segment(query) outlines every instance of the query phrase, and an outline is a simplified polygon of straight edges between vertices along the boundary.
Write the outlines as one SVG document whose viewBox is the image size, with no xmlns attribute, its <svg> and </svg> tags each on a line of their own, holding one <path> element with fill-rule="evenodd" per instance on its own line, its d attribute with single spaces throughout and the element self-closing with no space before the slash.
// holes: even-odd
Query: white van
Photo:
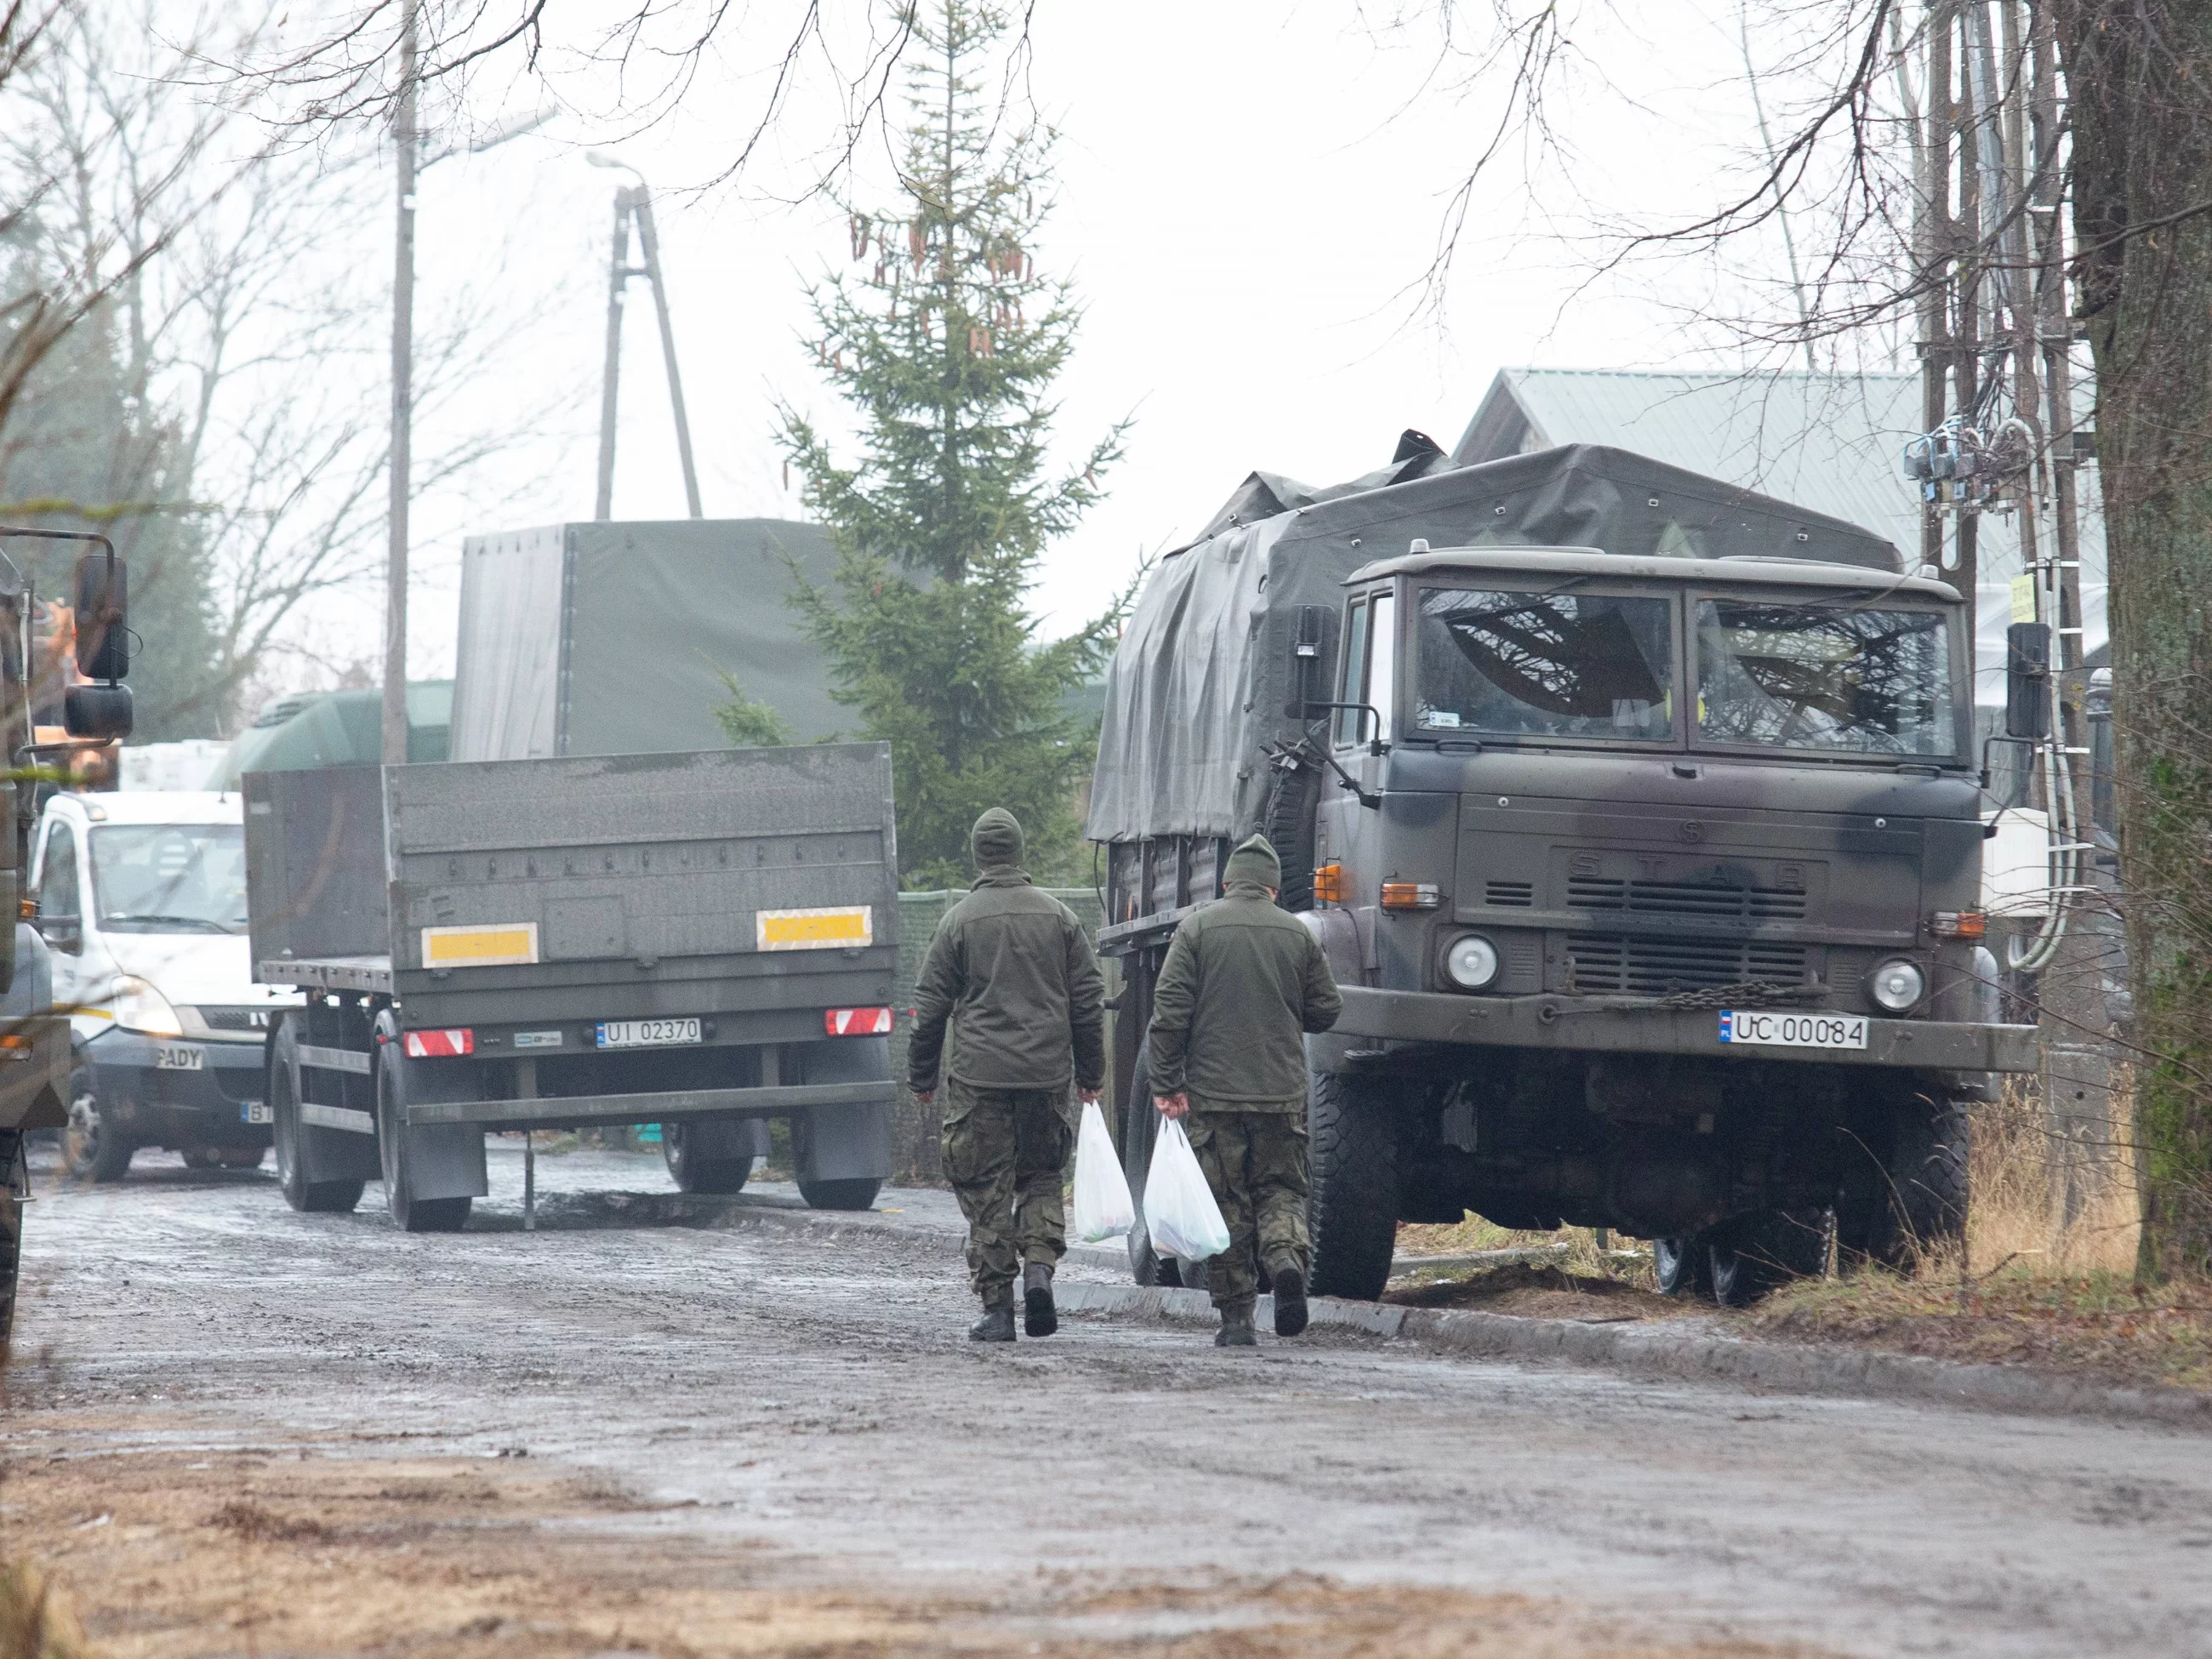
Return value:
<svg viewBox="0 0 2212 1659">
<path fill-rule="evenodd" d="M 257 1166 L 272 1139 L 265 1095 L 264 1045 L 274 1012 L 301 1002 L 296 990 L 254 983 L 247 924 L 241 797 L 231 793 L 135 792 L 58 795 L 46 805 L 38 833 L 32 876 L 40 930 L 51 951 L 54 1008 L 71 1014 L 72 1066 L 64 1158 L 71 1174 L 97 1181 L 119 1180 L 141 1146 L 178 1150 L 192 1168 Z"/>
</svg>

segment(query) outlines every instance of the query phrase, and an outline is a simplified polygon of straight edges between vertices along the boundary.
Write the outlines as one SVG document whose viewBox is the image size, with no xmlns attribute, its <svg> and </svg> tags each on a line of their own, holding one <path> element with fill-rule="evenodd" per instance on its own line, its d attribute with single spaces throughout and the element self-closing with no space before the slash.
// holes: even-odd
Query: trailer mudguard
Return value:
<svg viewBox="0 0 2212 1659">
<path fill-rule="evenodd" d="M 488 1193 L 484 1129 L 479 1125 L 463 1123 L 408 1124 L 408 1109 L 415 1104 L 481 1099 L 481 1070 L 465 1061 L 410 1059 L 404 1055 L 397 1020 L 388 1009 L 379 1015 L 376 1024 L 380 1087 L 390 1088 L 400 1133 L 406 1137 L 406 1170 L 410 1198 L 423 1200 L 486 1196 Z"/>
<path fill-rule="evenodd" d="M 798 1178 L 804 1182 L 887 1178 L 894 1172 L 890 1109 L 893 1089 L 888 1036 L 830 1038 L 786 1049 L 786 1055 L 797 1054 L 801 1081 L 809 1084 L 881 1082 L 884 1086 L 882 1100 L 811 1109 L 793 1121 L 794 1154 Z"/>
</svg>

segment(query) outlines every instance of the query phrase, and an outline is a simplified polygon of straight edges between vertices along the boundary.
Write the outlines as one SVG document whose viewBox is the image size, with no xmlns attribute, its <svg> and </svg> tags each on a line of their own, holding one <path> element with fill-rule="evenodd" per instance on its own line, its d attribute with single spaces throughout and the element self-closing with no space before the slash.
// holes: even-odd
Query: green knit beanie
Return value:
<svg viewBox="0 0 2212 1659">
<path fill-rule="evenodd" d="M 1004 808 L 993 807 L 981 813 L 971 830 L 971 846 L 977 866 L 1018 866 L 1022 862 L 1024 851 L 1024 831 L 1016 817 Z"/>
</svg>

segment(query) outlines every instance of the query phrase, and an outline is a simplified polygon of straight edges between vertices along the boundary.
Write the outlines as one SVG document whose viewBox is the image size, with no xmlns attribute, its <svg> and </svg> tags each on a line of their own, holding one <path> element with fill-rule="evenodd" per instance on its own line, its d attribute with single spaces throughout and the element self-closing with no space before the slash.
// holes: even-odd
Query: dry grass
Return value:
<svg viewBox="0 0 2212 1659">
<path fill-rule="evenodd" d="M 38 1565 L 22 1563 L 0 1565 L 0 1659 L 85 1659 L 90 1651 L 68 1595 Z"/>
</svg>

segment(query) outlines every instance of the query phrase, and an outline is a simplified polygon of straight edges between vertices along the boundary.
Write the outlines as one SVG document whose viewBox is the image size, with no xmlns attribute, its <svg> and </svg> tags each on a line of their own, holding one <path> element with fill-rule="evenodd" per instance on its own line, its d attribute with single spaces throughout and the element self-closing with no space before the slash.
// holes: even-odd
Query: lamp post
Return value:
<svg viewBox="0 0 2212 1659">
<path fill-rule="evenodd" d="M 690 517 L 696 520 L 703 516 L 648 186 L 637 169 L 602 151 L 589 151 L 585 158 L 589 165 L 627 171 L 637 183 L 617 187 L 616 193 L 595 511 L 596 520 L 611 520 L 616 440 L 622 323 L 627 281 L 633 276 L 646 276 L 653 291 Z M 643 264 L 634 268 L 628 264 L 630 229 L 635 222 Z"/>
</svg>

